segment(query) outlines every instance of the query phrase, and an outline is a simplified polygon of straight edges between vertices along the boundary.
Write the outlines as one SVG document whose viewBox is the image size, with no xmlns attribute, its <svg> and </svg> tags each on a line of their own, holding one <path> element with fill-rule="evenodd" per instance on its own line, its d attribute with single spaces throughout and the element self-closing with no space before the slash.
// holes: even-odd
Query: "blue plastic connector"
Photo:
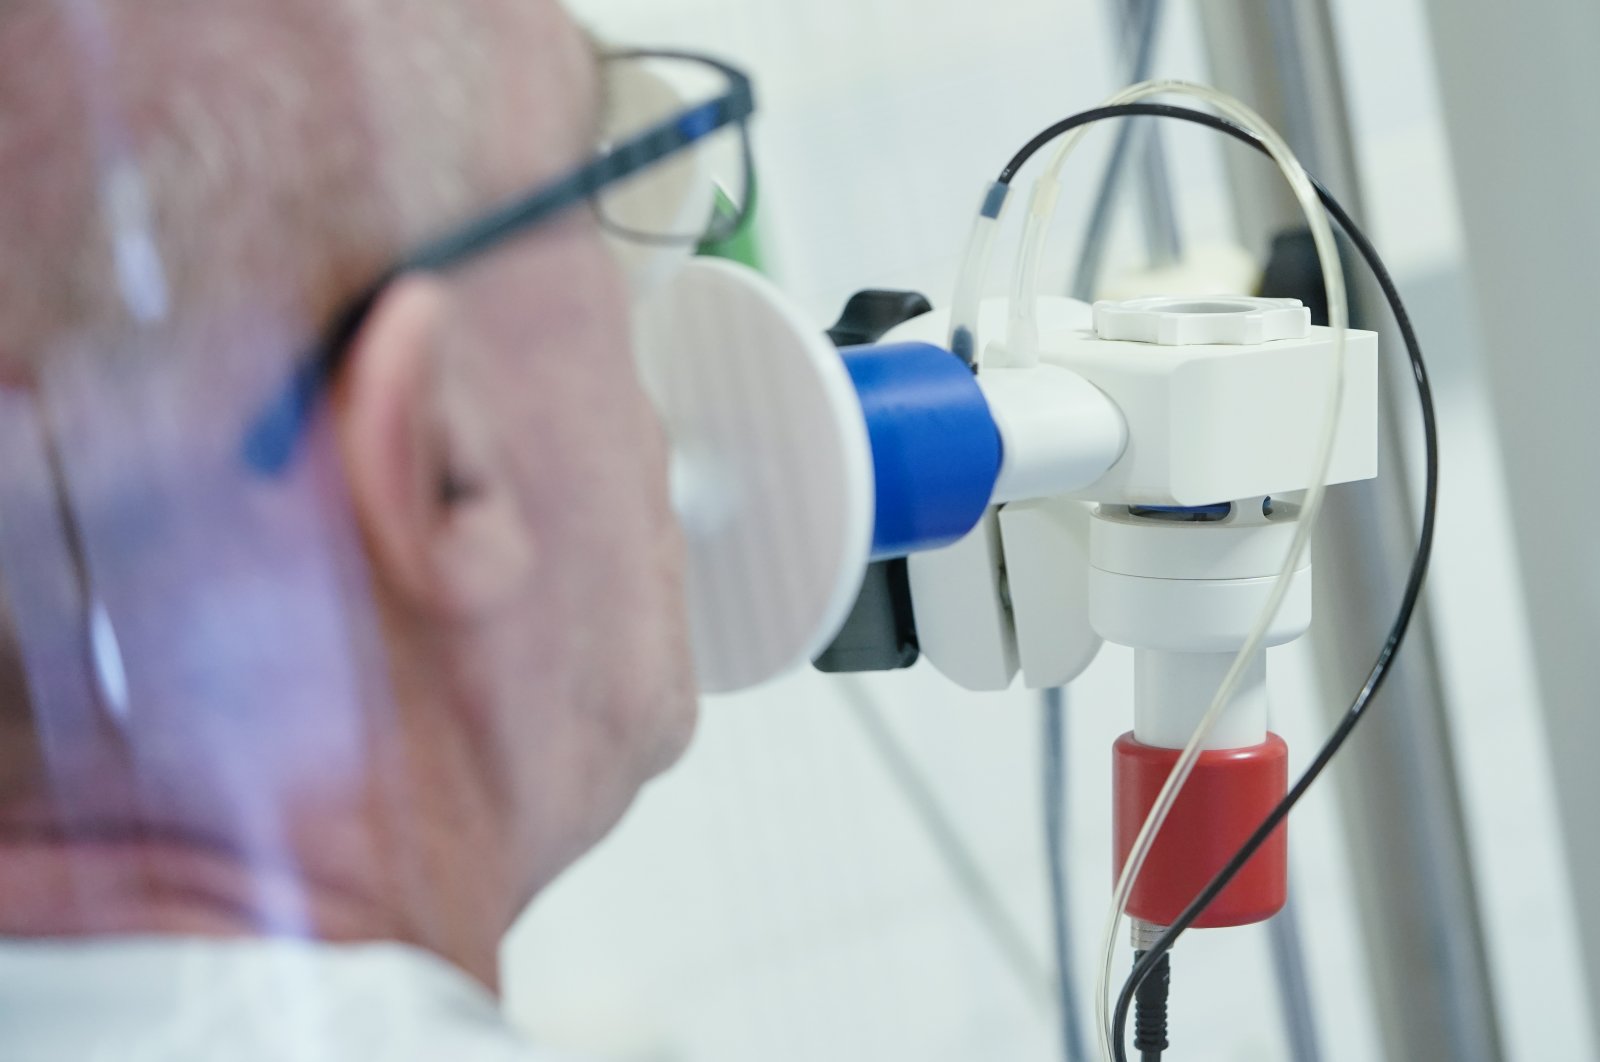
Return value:
<svg viewBox="0 0 1600 1062">
<path fill-rule="evenodd" d="M 889 559 L 950 545 L 966 536 L 980 521 L 991 502 L 1003 459 L 1002 440 L 987 402 L 970 368 L 952 353 L 927 343 L 897 343 L 844 348 L 841 353 L 860 399 L 870 436 L 876 477 L 876 515 L 872 559 Z"/>
</svg>

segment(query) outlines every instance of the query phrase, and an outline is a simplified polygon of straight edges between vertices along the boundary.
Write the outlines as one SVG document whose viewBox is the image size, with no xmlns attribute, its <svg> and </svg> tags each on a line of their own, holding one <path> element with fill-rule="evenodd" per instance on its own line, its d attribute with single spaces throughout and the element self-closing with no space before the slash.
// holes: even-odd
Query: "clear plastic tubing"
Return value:
<svg viewBox="0 0 1600 1062">
<path fill-rule="evenodd" d="M 1118 932 L 1133 886 L 1172 807 L 1194 767 L 1208 735 L 1263 647 L 1266 635 L 1283 601 L 1320 515 L 1342 406 L 1348 324 L 1348 299 L 1334 232 L 1307 173 L 1279 134 L 1242 102 L 1208 87 L 1177 81 L 1150 81 L 1129 88 L 1106 100 L 1107 105 L 1129 103 L 1159 95 L 1176 94 L 1198 98 L 1258 137 L 1281 169 L 1306 217 L 1314 239 L 1328 297 L 1333 353 L 1323 431 L 1308 483 L 1301 520 L 1267 603 L 1160 793 L 1138 835 L 1117 883 L 1102 943 L 1102 963 L 1097 985 L 1096 1023 L 1101 1059 L 1111 1061 L 1110 992 Z M 1014 364 L 1032 364 L 1039 357 L 1036 309 L 1039 259 L 1059 194 L 1060 174 L 1067 159 L 1088 127 L 1070 132 L 1034 189 L 1014 272 L 1007 341 L 1007 354 Z M 958 279 L 951 333 L 952 350 L 980 369 L 984 352 L 977 348 L 978 310 L 1008 189 L 998 183 L 988 191 Z"/>
<path fill-rule="evenodd" d="M 1139 833 L 1117 883 L 1102 945 L 1102 967 L 1097 989 L 1097 1023 L 1104 1062 L 1111 1061 L 1110 991 L 1118 931 L 1133 887 L 1160 830 L 1197 761 L 1208 734 L 1235 694 L 1256 657 L 1263 651 L 1266 635 L 1286 596 L 1321 512 L 1342 405 L 1348 323 L 1348 299 L 1334 232 L 1307 173 L 1279 134 L 1244 104 L 1214 89 L 1178 82 L 1152 82 L 1129 89 L 1115 102 L 1132 102 L 1155 94 L 1180 93 L 1202 99 L 1262 140 L 1289 183 L 1313 233 L 1329 301 L 1329 320 L 1333 333 L 1333 353 L 1324 425 L 1311 472 L 1300 524 L 1263 610 L 1164 786 Z M 1037 284 L 1037 255 L 1031 264 L 1019 263 L 1017 281 L 1028 285 L 1020 307 L 1025 327 L 1015 338 L 1027 343 Z M 1065 143 L 1046 178 L 1055 181 L 1066 153 L 1076 144 L 1076 138 Z M 1028 225 L 1049 225 L 1048 212 L 1029 216 Z M 1022 251 L 1030 247 L 1025 236 Z"/>
<path fill-rule="evenodd" d="M 971 231 L 958 278 L 951 321 L 950 350 L 976 370 L 981 368 L 984 352 L 977 348 L 977 326 L 984 285 L 992 261 L 994 240 L 1010 190 L 1008 185 L 995 182 L 986 191 L 982 207 Z"/>
</svg>

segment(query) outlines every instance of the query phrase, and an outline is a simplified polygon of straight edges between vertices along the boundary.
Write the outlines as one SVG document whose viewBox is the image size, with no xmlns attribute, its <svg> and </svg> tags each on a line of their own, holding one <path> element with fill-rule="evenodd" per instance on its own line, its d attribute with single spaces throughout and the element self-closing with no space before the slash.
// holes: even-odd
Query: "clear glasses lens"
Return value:
<svg viewBox="0 0 1600 1062">
<path fill-rule="evenodd" d="M 696 141 L 692 145 L 650 165 L 636 175 L 608 186 L 596 196 L 596 209 L 604 225 L 621 236 L 653 243 L 695 243 L 727 239 L 743 224 L 751 202 L 750 157 L 744 123 L 733 123 Z M 725 96 L 732 86 L 726 74 L 713 66 L 696 60 L 657 57 L 616 58 L 607 63 L 607 114 L 601 148 L 608 149 Z"/>
</svg>

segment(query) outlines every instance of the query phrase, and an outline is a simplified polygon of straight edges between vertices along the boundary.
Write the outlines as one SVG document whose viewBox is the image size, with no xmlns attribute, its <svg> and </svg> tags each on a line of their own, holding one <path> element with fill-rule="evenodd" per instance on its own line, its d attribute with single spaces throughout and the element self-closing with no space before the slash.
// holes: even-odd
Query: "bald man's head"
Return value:
<svg viewBox="0 0 1600 1062">
<path fill-rule="evenodd" d="M 410 244 L 575 160 L 586 150 L 592 93 L 573 91 L 595 77 L 587 45 L 554 2 L 497 0 L 210 0 L 8 0 L 0 5 L 0 305 L 0 364 L 12 376 L 66 329 L 114 346 L 129 327 L 166 323 L 181 331 L 205 318 L 291 314 L 314 325 Z"/>
<path fill-rule="evenodd" d="M 193 879 L 174 847 L 243 866 L 226 883 L 249 882 L 222 921 L 256 931 L 311 917 L 311 932 L 340 939 L 405 938 L 444 951 L 491 980 L 495 943 L 521 904 L 616 821 L 645 780 L 682 753 L 696 718 L 679 534 L 668 500 L 666 442 L 635 375 L 625 277 L 592 211 L 570 210 L 458 269 L 394 279 L 369 308 L 289 470 L 266 477 L 239 459 L 245 432 L 334 314 L 416 244 L 592 157 L 601 91 L 593 47 L 551 0 L 0 0 L 0 580 L 20 655 L 9 668 L 0 638 L 0 932 L 180 931 L 192 918 L 149 909 L 220 886 Z M 94 865 L 136 898 L 130 908 L 54 909 L 55 891 L 15 907 L 4 875 L 40 828 L 68 847 L 32 853 L 48 867 L 102 841 L 125 845 Z M 314 884 L 322 872 L 388 916 L 316 919 L 315 887 L 253 888 L 275 874 Z"/>
</svg>

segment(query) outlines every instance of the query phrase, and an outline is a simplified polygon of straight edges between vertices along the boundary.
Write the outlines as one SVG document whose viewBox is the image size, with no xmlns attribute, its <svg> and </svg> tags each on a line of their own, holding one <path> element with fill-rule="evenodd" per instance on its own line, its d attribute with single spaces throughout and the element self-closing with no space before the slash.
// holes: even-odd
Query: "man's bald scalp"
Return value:
<svg viewBox="0 0 1600 1062">
<path fill-rule="evenodd" d="M 115 343 L 134 317 L 114 238 L 148 239 L 162 274 L 173 329 L 239 314 L 286 316 L 313 329 L 408 246 L 573 159 L 584 150 L 586 100 L 575 97 L 593 76 L 582 40 L 552 0 L 0 0 L 0 201 L 0 374 L 27 371 L 59 330 Z"/>
</svg>

